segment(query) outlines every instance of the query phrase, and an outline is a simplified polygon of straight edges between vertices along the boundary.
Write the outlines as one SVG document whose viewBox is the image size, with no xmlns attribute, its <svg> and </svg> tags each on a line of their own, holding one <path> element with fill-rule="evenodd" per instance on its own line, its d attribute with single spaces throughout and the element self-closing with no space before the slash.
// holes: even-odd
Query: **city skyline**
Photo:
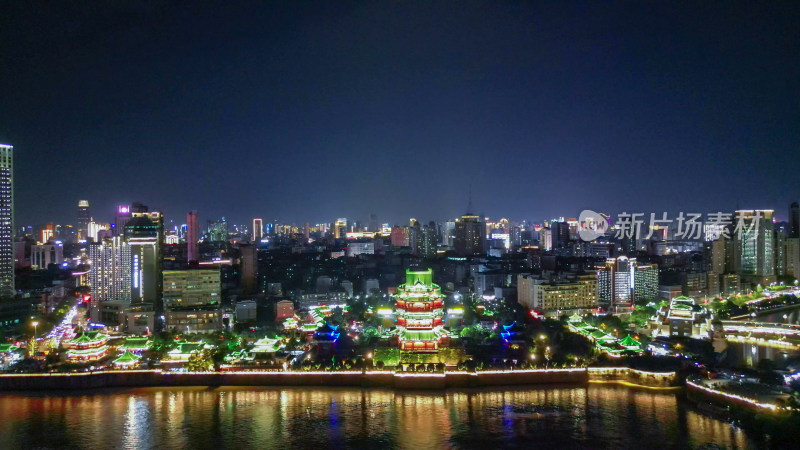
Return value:
<svg viewBox="0 0 800 450">
<path fill-rule="evenodd" d="M 15 146 L 17 224 L 75 221 L 74 202 L 87 198 L 99 213 L 136 199 L 174 219 L 196 209 L 203 218 L 224 216 L 243 225 L 261 216 L 299 223 L 376 214 L 382 222 L 401 223 L 409 217 L 438 220 L 463 214 L 469 187 L 478 210 L 491 217 L 547 218 L 579 213 L 584 208 L 613 213 L 623 210 L 732 210 L 736 208 L 774 208 L 782 216 L 786 205 L 800 197 L 792 176 L 798 172 L 796 117 L 800 117 L 800 63 L 795 46 L 800 8 L 792 4 L 695 5 L 689 12 L 666 5 L 556 5 L 546 10 L 535 5 L 475 2 L 429 5 L 421 15 L 417 5 L 337 3 L 272 6 L 257 4 L 187 11 L 182 5 L 120 3 L 101 9 L 75 4 L 35 8 L 12 3 L 0 20 L 5 64 L 15 69 L 0 74 L 0 141 Z"/>
</svg>

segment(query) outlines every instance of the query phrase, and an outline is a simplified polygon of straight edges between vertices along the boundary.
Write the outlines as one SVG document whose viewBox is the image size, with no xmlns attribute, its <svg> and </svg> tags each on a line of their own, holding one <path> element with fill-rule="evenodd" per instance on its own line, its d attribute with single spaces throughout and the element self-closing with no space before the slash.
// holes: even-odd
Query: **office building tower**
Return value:
<svg viewBox="0 0 800 450">
<path fill-rule="evenodd" d="M 486 236 L 484 224 L 480 216 L 467 213 L 455 221 L 455 234 L 454 245 L 456 253 L 460 256 L 476 256 L 483 255 L 486 250 Z"/>
<path fill-rule="evenodd" d="M 718 275 L 723 275 L 726 271 L 726 252 L 727 244 L 725 238 L 721 237 L 711 243 L 711 272 Z"/>
<path fill-rule="evenodd" d="M 198 226 L 197 211 L 191 211 L 187 213 L 187 227 L 186 231 L 187 253 L 187 260 L 189 263 L 198 262 Z"/>
<path fill-rule="evenodd" d="M 428 259 L 432 259 L 436 257 L 437 253 L 437 231 L 434 224 L 432 223 L 427 226 L 423 227 L 421 231 L 421 236 L 419 250 L 419 256 Z"/>
<path fill-rule="evenodd" d="M 257 269 L 257 249 L 255 245 L 240 245 L 240 261 L 241 279 L 242 293 L 245 295 L 249 295 L 254 293 L 256 289 Z"/>
<path fill-rule="evenodd" d="M 368 229 L 369 232 L 376 232 L 380 231 L 379 228 L 378 222 L 377 215 L 373 213 L 374 214 L 370 214 Z"/>
<path fill-rule="evenodd" d="M 252 242 L 258 242 L 262 239 L 263 235 L 263 220 L 260 218 L 254 218 L 252 228 Z"/>
<path fill-rule="evenodd" d="M 77 227 L 76 234 L 78 240 L 84 240 L 88 239 L 88 228 L 91 217 L 89 207 L 89 202 L 86 200 L 81 200 L 78 202 L 77 221 Z"/>
<path fill-rule="evenodd" d="M 224 217 L 219 220 L 215 221 L 209 221 L 207 232 L 208 240 L 211 242 L 223 242 L 227 241 L 228 237 L 228 223 Z"/>
<path fill-rule="evenodd" d="M 163 270 L 163 298 L 164 308 L 168 310 L 210 305 L 219 305 L 221 301 L 221 273 L 219 269 L 192 269 L 188 270 Z"/>
<path fill-rule="evenodd" d="M 160 232 L 158 223 L 152 220 L 149 213 L 136 213 L 141 214 L 129 220 L 124 227 L 124 236 L 130 248 L 131 256 L 131 304 L 138 305 L 144 303 L 151 304 L 159 310 L 161 293 L 162 272 Z"/>
<path fill-rule="evenodd" d="M 597 270 L 598 298 L 600 306 L 610 312 L 629 312 L 636 302 L 655 301 L 658 297 L 659 284 L 658 271 L 658 264 L 639 264 L 635 258 L 629 258 L 622 256 L 617 258 L 608 258 L 603 267 Z"/>
<path fill-rule="evenodd" d="M 407 227 L 393 226 L 391 230 L 390 239 L 391 245 L 394 247 L 409 247 L 409 231 Z"/>
<path fill-rule="evenodd" d="M 569 245 L 570 237 L 570 233 L 569 224 L 566 222 L 552 222 L 550 228 L 552 235 L 552 248 L 557 249 L 561 249 L 565 248 Z"/>
<path fill-rule="evenodd" d="M 337 239 L 345 239 L 347 230 L 347 218 L 339 218 L 334 222 L 333 226 L 334 238 Z"/>
<path fill-rule="evenodd" d="M 131 209 L 131 205 L 119 205 L 116 210 L 113 229 L 113 236 L 122 236 L 125 231 L 125 225 L 132 219 Z"/>
<path fill-rule="evenodd" d="M 789 238 L 800 238 L 800 205 L 796 202 L 792 202 L 790 206 L 789 217 Z"/>
<path fill-rule="evenodd" d="M 734 217 L 737 223 L 741 220 L 742 224 L 734 237 L 734 255 L 737 272 L 744 279 L 754 284 L 767 285 L 775 280 L 775 242 L 774 237 L 773 210 L 740 210 L 735 213 Z"/>
<path fill-rule="evenodd" d="M 0 145 L 0 297 L 11 297 L 15 296 L 14 275 L 14 254 L 13 247 L 14 217 L 13 162 L 13 146 L 7 145 Z"/>
<path fill-rule="evenodd" d="M 132 272 L 131 265 L 131 249 L 127 242 L 121 237 L 115 237 L 89 245 L 89 259 L 90 263 L 89 284 L 91 291 L 91 316 L 93 320 L 99 320 L 101 307 L 108 302 L 114 302 L 124 306 L 130 305 L 131 299 Z"/>
</svg>

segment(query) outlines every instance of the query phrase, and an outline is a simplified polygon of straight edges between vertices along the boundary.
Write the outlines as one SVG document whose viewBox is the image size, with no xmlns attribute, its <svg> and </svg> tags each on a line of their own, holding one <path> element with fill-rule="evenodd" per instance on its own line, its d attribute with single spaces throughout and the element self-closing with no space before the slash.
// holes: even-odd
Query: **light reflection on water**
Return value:
<svg viewBox="0 0 800 450">
<path fill-rule="evenodd" d="M 731 448 L 743 448 L 753 444 L 742 430 L 687 409 L 674 394 L 597 385 L 586 388 L 553 388 L 447 391 L 434 393 L 382 390 L 299 388 L 154 388 L 116 391 L 106 390 L 90 395 L 0 395 L 0 448 L 157 448 L 309 448 L 474 448 L 525 447 L 580 448 L 688 448 L 711 444 Z"/>
</svg>

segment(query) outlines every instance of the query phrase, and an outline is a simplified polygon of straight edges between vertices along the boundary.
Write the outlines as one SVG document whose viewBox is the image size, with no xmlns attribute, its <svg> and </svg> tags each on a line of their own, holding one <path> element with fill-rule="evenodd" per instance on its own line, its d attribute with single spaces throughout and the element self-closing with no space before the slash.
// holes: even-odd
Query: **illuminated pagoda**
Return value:
<svg viewBox="0 0 800 450">
<path fill-rule="evenodd" d="M 65 344 L 68 350 L 67 355 L 68 360 L 73 361 L 89 362 L 98 360 L 106 356 L 109 349 L 107 345 L 108 337 L 102 333 L 92 332 L 83 332 L 75 338 L 67 340 Z"/>
<path fill-rule="evenodd" d="M 149 349 L 151 342 L 148 337 L 127 337 L 124 342 L 119 348 L 120 350 L 130 352 L 136 353 L 140 353 L 145 351 Z"/>
<path fill-rule="evenodd" d="M 406 269 L 406 283 L 398 286 L 397 290 L 395 307 L 400 349 L 405 351 L 422 352 L 436 352 L 449 336 L 443 328 L 444 321 L 443 297 L 439 286 L 432 282 L 432 269 L 421 271 L 414 271 Z"/>
<path fill-rule="evenodd" d="M 337 325 L 332 325 L 325 322 L 318 328 L 314 334 L 314 340 L 316 344 L 318 355 L 323 356 L 329 356 L 335 353 L 336 344 L 341 334 L 338 330 L 339 326 Z"/>
<path fill-rule="evenodd" d="M 125 351 L 122 355 L 113 361 L 113 366 L 121 368 L 129 368 L 127 369 L 138 367 L 141 357 L 129 351 Z"/>
</svg>

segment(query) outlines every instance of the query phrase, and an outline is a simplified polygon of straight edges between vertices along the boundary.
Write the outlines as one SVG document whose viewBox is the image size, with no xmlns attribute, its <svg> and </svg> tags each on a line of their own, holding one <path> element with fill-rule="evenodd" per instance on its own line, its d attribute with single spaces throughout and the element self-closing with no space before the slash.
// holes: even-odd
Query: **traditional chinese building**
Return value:
<svg viewBox="0 0 800 450">
<path fill-rule="evenodd" d="M 395 311 L 396 315 L 400 349 L 405 351 L 424 352 L 437 352 L 440 346 L 447 344 L 448 336 L 443 327 L 444 308 L 443 297 L 439 286 L 432 282 L 432 269 L 421 271 L 414 271 L 406 269 L 406 283 L 398 286 L 396 297 Z"/>
</svg>

